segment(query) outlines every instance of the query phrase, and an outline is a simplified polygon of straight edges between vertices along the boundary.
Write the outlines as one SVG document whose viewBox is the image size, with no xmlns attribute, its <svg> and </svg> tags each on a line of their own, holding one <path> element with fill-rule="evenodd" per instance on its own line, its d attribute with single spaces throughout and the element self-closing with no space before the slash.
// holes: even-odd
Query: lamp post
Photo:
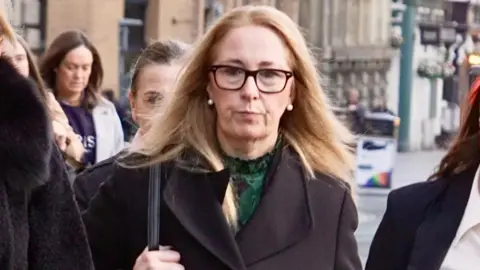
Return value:
<svg viewBox="0 0 480 270">
<path fill-rule="evenodd" d="M 414 37 L 416 14 L 415 0 L 405 0 L 403 4 L 404 11 L 403 12 L 403 17 L 400 23 L 402 31 L 403 42 L 400 49 L 401 50 L 400 67 L 399 92 L 399 99 L 398 110 L 401 121 L 399 129 L 398 144 L 398 149 L 400 152 L 409 151 L 409 138 L 411 118 L 411 102 L 412 90 L 413 68 Z"/>
</svg>

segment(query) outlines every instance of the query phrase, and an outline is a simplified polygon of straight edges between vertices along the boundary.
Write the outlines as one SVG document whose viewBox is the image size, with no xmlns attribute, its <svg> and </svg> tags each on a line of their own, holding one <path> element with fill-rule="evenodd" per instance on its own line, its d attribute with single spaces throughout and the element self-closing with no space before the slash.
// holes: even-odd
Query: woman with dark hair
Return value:
<svg viewBox="0 0 480 270">
<path fill-rule="evenodd" d="M 66 269 L 89 270 L 93 267 L 85 233 L 65 170 L 62 157 L 54 142 L 49 114 L 46 105 L 47 100 L 30 80 L 18 72 L 13 63 L 16 38 L 4 12 L 8 9 L 5 0 L 0 0 L 0 72 L 0 270 L 27 269 Z"/>
<path fill-rule="evenodd" d="M 33 79 L 39 90 L 41 95 L 47 99 L 47 103 L 52 121 L 53 132 L 57 145 L 63 153 L 66 161 L 69 166 L 74 169 L 78 169 L 83 157 L 84 149 L 80 140 L 69 124 L 68 119 L 57 100 L 51 92 L 46 89 L 35 61 L 34 60 L 34 56 L 25 40 L 21 36 L 17 36 L 17 42 L 12 60 L 12 62 L 20 73 L 24 76 Z"/>
<path fill-rule="evenodd" d="M 109 101 L 102 97 L 100 91 L 103 78 L 103 69 L 98 51 L 83 33 L 79 31 L 66 31 L 57 36 L 45 53 L 40 62 L 40 70 L 42 77 L 61 105 L 75 133 L 79 135 L 85 149 L 83 164 L 87 166 L 109 158 L 118 153 L 124 147 L 124 138 L 121 124 L 114 105 Z"/>
<path fill-rule="evenodd" d="M 464 117 L 459 133 L 450 149 L 440 163 L 437 171 L 425 182 L 410 185 L 391 192 L 388 198 L 386 211 L 372 243 L 366 267 L 367 270 L 404 269 L 439 270 L 474 270 L 479 269 L 480 261 L 480 159 L 480 130 L 479 126 L 480 114 L 480 99 L 478 93 L 480 89 L 480 79 L 477 79 L 472 86 L 469 98 L 463 107 Z"/>
</svg>

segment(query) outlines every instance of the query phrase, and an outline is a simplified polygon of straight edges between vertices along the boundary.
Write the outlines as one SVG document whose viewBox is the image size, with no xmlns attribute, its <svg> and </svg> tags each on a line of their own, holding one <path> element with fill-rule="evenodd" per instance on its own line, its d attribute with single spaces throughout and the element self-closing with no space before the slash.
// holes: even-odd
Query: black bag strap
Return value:
<svg viewBox="0 0 480 270">
<path fill-rule="evenodd" d="M 160 231 L 160 215 L 161 193 L 161 165 L 154 165 L 150 167 L 149 180 L 148 208 L 148 247 L 148 251 L 159 250 L 160 246 L 160 241 L 159 237 Z"/>
</svg>

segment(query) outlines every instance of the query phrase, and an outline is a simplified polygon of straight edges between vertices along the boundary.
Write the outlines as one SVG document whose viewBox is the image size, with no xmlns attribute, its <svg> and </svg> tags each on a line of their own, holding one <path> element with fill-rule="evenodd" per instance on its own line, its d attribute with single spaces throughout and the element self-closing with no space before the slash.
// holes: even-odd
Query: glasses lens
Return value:
<svg viewBox="0 0 480 270">
<path fill-rule="evenodd" d="M 230 89 L 232 90 L 239 89 L 242 85 L 245 79 L 246 74 L 244 70 L 240 68 L 234 67 L 219 67 L 216 71 L 215 73 L 216 81 L 219 87 L 225 89 Z"/>
<path fill-rule="evenodd" d="M 279 92 L 283 90 L 285 86 L 286 82 L 288 78 L 286 73 L 281 71 L 270 69 L 262 69 L 257 71 L 255 79 L 257 87 L 260 91 L 270 93 Z M 216 82 L 219 87 L 223 89 L 230 90 L 239 90 L 244 84 L 247 72 L 243 69 L 238 67 L 223 66 L 217 68 L 215 72 L 215 76 Z"/>
<path fill-rule="evenodd" d="M 264 70 L 260 70 L 257 75 L 257 85 L 259 89 L 260 90 L 264 92 L 278 92 L 282 91 L 285 85 L 287 79 L 287 75 L 283 72 L 276 70 L 272 70 L 266 69 Z"/>
</svg>

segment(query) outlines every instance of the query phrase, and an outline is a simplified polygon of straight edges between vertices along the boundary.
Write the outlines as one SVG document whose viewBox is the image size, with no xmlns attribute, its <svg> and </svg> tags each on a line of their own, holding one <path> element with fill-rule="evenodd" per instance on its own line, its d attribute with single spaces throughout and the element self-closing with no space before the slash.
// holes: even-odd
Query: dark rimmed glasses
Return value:
<svg viewBox="0 0 480 270">
<path fill-rule="evenodd" d="M 253 77 L 259 91 L 265 93 L 278 93 L 284 90 L 289 79 L 293 76 L 293 72 L 284 70 L 267 68 L 255 70 L 248 70 L 239 67 L 224 65 L 215 65 L 210 68 L 210 70 L 213 74 L 216 85 L 222 90 L 235 91 L 239 90 L 243 87 L 250 76 Z"/>
</svg>

